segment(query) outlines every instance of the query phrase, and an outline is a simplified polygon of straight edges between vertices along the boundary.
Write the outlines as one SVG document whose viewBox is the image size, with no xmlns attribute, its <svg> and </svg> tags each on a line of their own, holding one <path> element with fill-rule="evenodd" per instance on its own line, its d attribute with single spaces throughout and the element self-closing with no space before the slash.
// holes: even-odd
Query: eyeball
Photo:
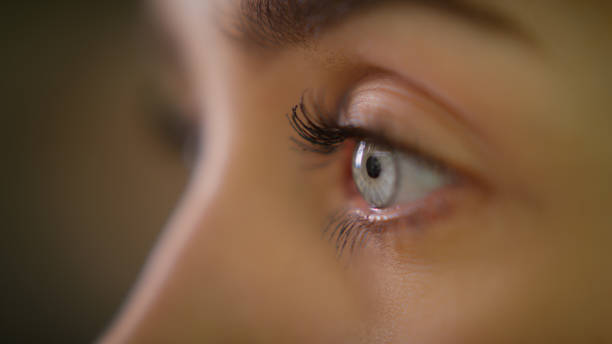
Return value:
<svg viewBox="0 0 612 344">
<path fill-rule="evenodd" d="M 361 141 L 356 148 L 353 157 L 352 170 L 353 178 L 358 190 L 366 201 L 372 206 L 378 208 L 382 208 L 388 206 L 394 199 L 397 188 L 398 178 L 397 164 L 394 152 L 390 148 L 377 144 Z"/>
<path fill-rule="evenodd" d="M 364 199 L 372 208 L 386 208 L 400 203 L 417 201 L 424 198 L 434 191 L 451 183 L 451 178 L 438 168 L 417 156 L 401 153 L 387 146 L 366 141 L 360 141 L 354 151 L 352 163 L 352 173 L 354 182 L 358 190 Z"/>
</svg>

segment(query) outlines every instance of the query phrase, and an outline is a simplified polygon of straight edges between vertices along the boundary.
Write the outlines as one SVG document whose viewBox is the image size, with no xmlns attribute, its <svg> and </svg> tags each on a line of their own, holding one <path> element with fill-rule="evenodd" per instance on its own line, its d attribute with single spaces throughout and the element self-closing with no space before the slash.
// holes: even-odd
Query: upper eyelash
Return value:
<svg viewBox="0 0 612 344">
<path fill-rule="evenodd" d="M 396 144 L 392 144 L 387 140 L 384 132 L 374 132 L 355 127 L 340 126 L 337 122 L 335 116 L 327 116 L 322 114 L 320 107 L 315 104 L 313 113 L 308 110 L 304 101 L 303 95 L 299 104 L 293 107 L 290 114 L 286 115 L 292 128 L 298 134 L 299 138 L 291 137 L 291 141 L 302 151 L 312 152 L 325 155 L 329 155 L 337 151 L 344 142 L 348 139 L 356 139 L 360 140 L 365 139 L 389 146 L 396 147 Z M 417 159 L 433 168 L 442 171 L 447 171 L 446 165 L 432 158 L 413 145 L 409 147 L 403 146 L 401 150 L 409 153 L 412 157 Z"/>
<path fill-rule="evenodd" d="M 287 117 L 291 126 L 299 136 L 301 140 L 294 137 L 290 138 L 301 150 L 324 154 L 329 154 L 334 153 L 349 136 L 346 129 L 341 127 L 334 121 L 326 118 L 318 113 L 314 115 L 307 109 L 302 96 L 300 103 L 292 108 L 291 114 L 288 114 Z"/>
<path fill-rule="evenodd" d="M 299 138 L 293 137 L 291 139 L 301 150 L 324 154 L 329 154 L 333 153 L 348 139 L 355 139 L 360 140 L 367 139 L 384 145 L 396 147 L 399 144 L 389 142 L 386 133 L 380 130 L 376 131 L 366 130 L 362 128 L 350 126 L 342 126 L 337 121 L 337 116 L 329 115 L 324 114 L 320 106 L 313 102 L 313 106 L 314 112 L 309 111 L 304 101 L 304 96 L 301 97 L 300 103 L 292 108 L 291 113 L 286 115 L 292 128 L 298 134 Z M 431 160 L 414 147 L 408 147 L 402 146 L 402 150 L 425 160 Z"/>
</svg>

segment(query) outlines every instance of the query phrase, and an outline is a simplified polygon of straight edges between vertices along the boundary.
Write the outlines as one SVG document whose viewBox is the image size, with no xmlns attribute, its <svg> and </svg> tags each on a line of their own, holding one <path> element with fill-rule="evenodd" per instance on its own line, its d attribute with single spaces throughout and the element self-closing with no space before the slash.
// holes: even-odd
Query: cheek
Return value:
<svg viewBox="0 0 612 344">
<path fill-rule="evenodd" d="M 500 199 L 492 199 L 485 207 L 480 203 L 475 208 L 478 212 L 465 211 L 466 215 L 453 216 L 452 223 L 427 228 L 418 234 L 402 231 L 391 232 L 371 244 L 352 258 L 350 270 L 363 285 L 375 334 L 399 341 L 403 338 L 411 338 L 417 342 L 446 343 L 469 342 L 497 342 L 505 338 L 514 338 L 519 342 L 535 331 L 546 315 L 543 305 L 559 296 L 541 294 L 538 290 L 556 290 L 553 269 L 554 264 L 541 249 L 547 246 L 545 238 L 534 234 L 538 232 L 538 219 L 525 212 L 522 207 Z"/>
</svg>

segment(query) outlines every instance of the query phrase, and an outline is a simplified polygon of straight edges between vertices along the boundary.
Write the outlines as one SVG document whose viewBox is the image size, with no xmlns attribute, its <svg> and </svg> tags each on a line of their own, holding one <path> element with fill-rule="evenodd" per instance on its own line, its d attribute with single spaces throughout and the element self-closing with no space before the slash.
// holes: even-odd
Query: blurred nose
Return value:
<svg viewBox="0 0 612 344">
<path fill-rule="evenodd" d="M 327 244 L 321 240 L 320 223 L 310 195 L 305 190 L 311 187 L 301 183 L 296 156 L 288 147 L 287 132 L 280 129 L 280 124 L 268 123 L 258 112 L 252 110 L 258 106 L 247 99 L 226 112 L 220 106 L 215 118 L 207 123 L 204 157 L 195 172 L 185 197 L 153 253 L 138 284 L 125 308 L 102 342 L 212 342 L 343 342 L 357 315 L 353 294 Z"/>
<path fill-rule="evenodd" d="M 187 8 L 178 21 L 184 28 L 185 45 L 191 56 L 192 78 L 203 81 L 206 96 L 203 153 L 184 197 L 151 256 L 136 287 L 116 321 L 101 341 L 105 343 L 130 342 L 156 343 L 203 342 L 215 343 L 242 342 L 343 343 L 358 320 L 356 296 L 328 244 L 321 239 L 322 214 L 326 211 L 314 186 L 304 183 L 304 172 L 300 167 L 300 155 L 290 149 L 288 126 L 282 114 L 290 104 L 279 103 L 278 99 L 289 99 L 299 92 L 286 87 L 294 77 L 289 73 L 279 93 L 271 95 L 269 89 L 278 82 L 263 84 L 269 77 L 260 73 L 247 77 L 254 69 L 237 68 L 244 65 L 234 53 L 228 54 L 223 43 L 212 36 L 218 31 L 201 28 L 210 21 L 201 19 L 199 12 Z"/>
</svg>

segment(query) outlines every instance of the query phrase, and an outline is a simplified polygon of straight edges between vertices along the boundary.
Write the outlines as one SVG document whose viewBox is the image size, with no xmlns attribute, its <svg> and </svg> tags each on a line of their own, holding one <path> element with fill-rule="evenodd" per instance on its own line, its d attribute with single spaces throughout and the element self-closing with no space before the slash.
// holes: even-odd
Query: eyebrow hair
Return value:
<svg viewBox="0 0 612 344">
<path fill-rule="evenodd" d="M 460 0 L 240 0 L 239 16 L 237 25 L 233 30 L 237 33 L 236 38 L 247 45 L 255 45 L 269 49 L 291 46 L 302 45 L 320 34 L 326 29 L 339 23 L 357 12 L 392 3 L 403 4 L 421 5 L 448 13 L 464 20 L 484 30 L 491 30 L 512 35 L 521 40 L 526 40 L 527 36 L 516 23 L 509 18 L 485 8 L 470 4 Z"/>
</svg>

